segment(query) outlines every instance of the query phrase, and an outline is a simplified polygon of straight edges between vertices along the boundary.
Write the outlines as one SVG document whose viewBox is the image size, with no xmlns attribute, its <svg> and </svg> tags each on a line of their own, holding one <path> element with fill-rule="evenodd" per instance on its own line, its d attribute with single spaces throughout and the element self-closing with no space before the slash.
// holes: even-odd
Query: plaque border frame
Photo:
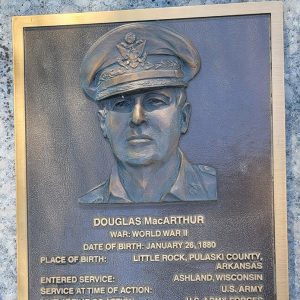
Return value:
<svg viewBox="0 0 300 300">
<path fill-rule="evenodd" d="M 26 165 L 25 101 L 25 95 L 24 72 L 25 68 L 24 51 L 24 29 L 33 27 L 80 25 L 142 21 L 180 19 L 261 14 L 269 14 L 271 31 L 271 84 L 270 91 L 272 95 L 272 122 L 273 186 L 275 257 L 275 291 L 278 299 L 282 300 L 289 299 L 287 226 L 286 180 L 285 133 L 284 77 L 283 20 L 283 3 L 275 1 L 262 2 L 188 6 L 165 8 L 152 8 L 128 10 L 94 12 L 63 14 L 58 14 L 23 16 L 16 16 L 12 17 L 13 31 L 13 54 L 14 76 L 14 102 L 16 174 L 17 220 L 17 265 L 18 299 L 27 300 L 29 288 L 28 275 L 27 206 Z"/>
</svg>

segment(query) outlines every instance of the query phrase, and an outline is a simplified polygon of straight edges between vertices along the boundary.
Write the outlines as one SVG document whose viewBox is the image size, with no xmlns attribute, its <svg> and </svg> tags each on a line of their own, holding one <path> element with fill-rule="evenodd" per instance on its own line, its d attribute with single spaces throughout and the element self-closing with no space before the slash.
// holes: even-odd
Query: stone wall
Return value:
<svg viewBox="0 0 300 300">
<path fill-rule="evenodd" d="M 0 300 L 8 300 L 17 299 L 16 266 L 16 218 L 14 140 L 13 89 L 12 40 L 11 17 L 15 15 L 32 15 L 39 14 L 62 13 L 130 9 L 180 6 L 185 5 L 214 4 L 248 2 L 243 0 L 97 0 L 51 0 L 47 1 L 39 0 L 26 1 L 22 0 L 0 0 L 0 204 Z M 289 249 L 290 299 L 296 300 L 300 298 L 300 86 L 299 82 L 300 76 L 300 0 L 284 0 L 285 75 L 286 101 L 286 122 L 287 170 Z"/>
</svg>

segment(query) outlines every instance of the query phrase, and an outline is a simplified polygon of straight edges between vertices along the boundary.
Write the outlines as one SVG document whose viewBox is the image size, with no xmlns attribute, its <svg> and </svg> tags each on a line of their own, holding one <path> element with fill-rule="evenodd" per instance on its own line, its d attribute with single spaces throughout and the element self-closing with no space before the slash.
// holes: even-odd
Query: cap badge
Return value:
<svg viewBox="0 0 300 300">
<path fill-rule="evenodd" d="M 119 64 L 127 69 L 130 67 L 134 69 L 138 67 L 140 63 L 143 66 L 145 62 L 147 57 L 147 53 L 144 50 L 146 42 L 145 40 L 139 39 L 137 41 L 135 33 L 130 32 L 126 34 L 125 39 L 124 37 L 125 42 L 122 42 L 116 45 L 122 57 L 123 58 L 118 58 L 117 61 Z"/>
</svg>

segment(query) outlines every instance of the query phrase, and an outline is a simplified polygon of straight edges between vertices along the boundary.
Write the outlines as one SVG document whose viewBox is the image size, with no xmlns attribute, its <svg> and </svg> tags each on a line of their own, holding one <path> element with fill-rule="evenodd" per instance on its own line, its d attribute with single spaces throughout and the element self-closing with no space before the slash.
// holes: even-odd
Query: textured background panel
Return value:
<svg viewBox="0 0 300 300">
<path fill-rule="evenodd" d="M 181 144 L 187 157 L 193 162 L 210 165 L 218 170 L 218 201 L 211 203 L 178 203 L 127 205 L 82 205 L 77 202 L 77 198 L 107 178 L 113 163 L 109 147 L 99 130 L 96 106 L 83 95 L 78 82 L 80 64 L 91 43 L 116 25 L 75 26 L 67 28 L 39 28 L 25 30 L 25 60 L 26 110 L 29 222 L 30 299 L 39 299 L 39 279 L 42 275 L 51 274 L 51 268 L 38 264 L 40 255 L 79 253 L 83 242 L 96 241 L 110 242 L 102 231 L 90 229 L 92 218 L 98 215 L 107 216 L 162 216 L 177 213 L 185 215 L 192 213 L 204 214 L 208 220 L 206 226 L 200 230 L 192 226 L 186 226 L 194 240 L 211 239 L 218 241 L 218 251 L 227 252 L 261 251 L 264 261 L 264 278 L 269 284 L 265 285 L 266 299 L 274 298 L 273 271 L 273 236 L 269 234 L 272 230 L 272 210 L 271 135 L 270 120 L 271 116 L 269 65 L 269 15 L 263 15 L 213 18 L 153 22 L 170 28 L 191 40 L 200 53 L 202 60 L 202 69 L 188 88 L 188 97 L 192 107 L 191 125 Z M 209 273 L 214 268 L 193 263 L 148 263 L 143 267 L 130 261 L 131 252 L 107 255 L 109 263 L 101 268 L 102 272 L 116 275 L 118 282 L 132 284 L 149 282 L 155 291 L 153 299 L 171 300 L 173 292 L 179 300 L 196 288 L 193 282 L 182 285 L 170 282 L 167 286 L 155 278 L 159 273 L 167 283 L 174 273 L 200 269 Z M 73 272 L 72 274 L 92 274 L 100 267 L 93 265 L 81 265 L 72 267 L 68 266 L 57 267 L 57 272 Z M 218 294 L 219 282 L 213 284 L 197 283 L 198 296 Z M 148 295 L 140 295 L 138 299 L 148 299 Z M 117 271 L 111 260 L 118 265 Z M 145 253 L 158 253 L 154 250 Z"/>
</svg>

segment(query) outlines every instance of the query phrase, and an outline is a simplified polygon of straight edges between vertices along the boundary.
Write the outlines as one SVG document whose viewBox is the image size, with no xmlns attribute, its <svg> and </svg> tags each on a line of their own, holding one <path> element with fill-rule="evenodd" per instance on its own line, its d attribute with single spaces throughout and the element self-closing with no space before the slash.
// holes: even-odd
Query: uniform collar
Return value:
<svg viewBox="0 0 300 300">
<path fill-rule="evenodd" d="M 185 200 L 186 196 L 185 198 L 186 191 L 185 193 L 186 185 L 186 172 L 189 168 L 190 163 L 188 161 L 182 151 L 179 148 L 180 158 L 180 166 L 178 174 L 176 179 L 174 183 L 171 188 L 170 192 L 169 193 L 177 198 L 179 199 L 177 200 Z"/>
<path fill-rule="evenodd" d="M 120 179 L 117 167 L 117 165 L 115 164 L 112 169 L 112 170 L 109 182 L 109 192 L 113 197 L 118 199 L 118 203 L 120 198 L 121 200 L 122 198 L 122 202 L 132 202 L 129 198 L 126 191 L 123 186 Z"/>
</svg>

